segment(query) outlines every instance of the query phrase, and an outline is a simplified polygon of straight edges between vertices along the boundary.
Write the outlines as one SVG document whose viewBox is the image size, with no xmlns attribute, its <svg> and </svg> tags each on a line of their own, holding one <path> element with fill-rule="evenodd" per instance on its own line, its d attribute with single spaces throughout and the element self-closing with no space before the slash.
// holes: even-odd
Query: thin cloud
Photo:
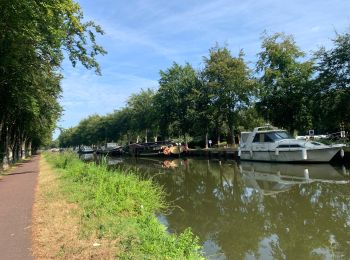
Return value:
<svg viewBox="0 0 350 260">
<path fill-rule="evenodd" d="M 91 114 L 98 114 L 103 115 L 125 106 L 125 103 L 128 97 L 132 94 L 139 91 L 139 89 L 154 88 L 157 86 L 157 81 L 132 75 L 118 74 L 112 76 L 116 79 L 112 82 L 103 82 L 100 77 L 90 73 L 81 74 L 73 71 L 62 81 L 63 91 L 64 94 L 61 103 L 65 111 L 61 121 L 66 125 L 75 125 L 83 118 Z M 72 112 L 81 114 L 80 118 L 72 117 Z"/>
<path fill-rule="evenodd" d="M 349 28 L 350 22 L 350 1 L 338 0 L 312 0 L 308 1 L 300 0 L 291 1 L 269 0 L 260 1 L 252 0 L 180 0 L 174 1 L 152 0 L 130 0 L 126 3 L 122 1 L 102 0 L 98 2 L 83 0 L 78 0 L 82 6 L 86 19 L 95 21 L 102 26 L 107 34 L 97 39 L 107 50 L 109 55 L 98 58 L 102 71 L 102 77 L 95 76 L 92 72 L 84 70 L 80 68 L 72 70 L 68 62 L 63 64 L 65 78 L 62 83 L 64 91 L 62 101 L 66 111 L 63 120 L 67 125 L 75 125 L 83 118 L 92 113 L 105 114 L 124 106 L 127 99 L 132 93 L 137 93 L 143 88 L 157 88 L 159 76 L 159 70 L 164 70 L 172 65 L 173 60 L 179 63 L 189 62 L 195 66 L 200 66 L 203 56 L 208 55 L 208 50 L 217 42 L 222 45 L 226 44 L 234 56 L 242 48 L 246 54 L 246 60 L 254 62 L 259 51 L 261 42 L 260 35 L 265 29 L 268 33 L 283 32 L 294 35 L 296 42 L 301 49 L 308 53 L 322 45 L 329 47 L 332 43 L 330 39 L 334 38 L 335 30 L 342 32 Z"/>
</svg>

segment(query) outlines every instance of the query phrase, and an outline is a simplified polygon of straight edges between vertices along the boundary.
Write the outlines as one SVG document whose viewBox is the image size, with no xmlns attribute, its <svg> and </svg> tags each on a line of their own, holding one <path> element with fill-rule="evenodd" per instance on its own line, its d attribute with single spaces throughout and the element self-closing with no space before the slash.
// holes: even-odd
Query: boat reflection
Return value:
<svg viewBox="0 0 350 260">
<path fill-rule="evenodd" d="M 272 195 L 276 193 L 290 190 L 292 186 L 299 184 L 318 182 L 341 184 L 349 183 L 350 179 L 345 176 L 349 174 L 346 170 L 341 172 L 331 165 L 329 164 L 309 164 L 301 165 L 268 163 L 250 162 L 241 162 L 239 169 L 246 186 L 253 188 L 264 195 Z"/>
<path fill-rule="evenodd" d="M 124 162 L 123 157 L 107 157 L 107 164 L 110 166 L 114 166 L 122 164 Z"/>
<path fill-rule="evenodd" d="M 93 153 L 81 153 L 80 155 L 79 153 L 79 158 L 84 161 L 96 161 L 96 155 Z"/>
</svg>

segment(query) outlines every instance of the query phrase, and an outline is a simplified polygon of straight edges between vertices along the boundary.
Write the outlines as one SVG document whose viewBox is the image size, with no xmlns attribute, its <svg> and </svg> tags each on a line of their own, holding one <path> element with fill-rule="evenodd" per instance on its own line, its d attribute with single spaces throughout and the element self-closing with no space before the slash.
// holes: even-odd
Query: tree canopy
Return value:
<svg viewBox="0 0 350 260">
<path fill-rule="evenodd" d="M 299 47 L 292 36 L 281 33 L 269 35 L 265 33 L 262 38 L 261 49 L 254 69 L 246 60 L 242 49 L 235 58 L 227 47 L 214 46 L 203 60 L 203 68 L 195 70 L 189 62 L 182 65 L 175 62 L 168 68 L 160 71 L 158 90 L 142 90 L 129 98 L 126 107 L 99 118 L 102 122 L 92 128 L 99 129 L 99 124 L 105 128 L 105 135 L 101 135 L 98 140 L 93 138 L 88 141 L 80 137 L 80 144 L 84 142 L 99 144 L 113 140 L 121 143 L 143 141 L 149 141 L 151 137 L 183 141 L 190 140 L 193 146 L 207 146 L 209 138 L 218 144 L 223 140 L 228 144 L 233 143 L 233 135 L 266 123 L 270 123 L 297 133 L 305 134 L 309 129 L 314 129 L 319 133 L 339 132 L 342 122 L 347 130 L 349 126 L 350 110 L 349 78 L 350 72 L 350 33 L 338 34 L 334 40 L 334 47 L 329 50 L 322 48 L 309 58 Z M 89 130 L 84 126 L 84 119 L 78 126 L 66 132 L 73 133 L 71 145 L 75 143 L 77 134 Z M 93 121 L 93 117 L 87 119 Z"/>
<path fill-rule="evenodd" d="M 328 50 L 327 51 L 324 47 L 316 52 L 317 63 L 316 66 L 319 73 L 315 81 L 315 96 L 317 97 L 317 101 L 314 105 L 315 117 L 314 116 L 315 125 L 324 130 L 337 131 L 340 125 L 344 125 L 348 130 L 350 125 L 350 73 L 350 33 L 348 32 L 343 34 L 337 34 L 334 40 L 334 47 Z"/>
<path fill-rule="evenodd" d="M 311 125 L 308 105 L 309 99 L 308 90 L 311 84 L 311 78 L 313 71 L 313 62 L 309 60 L 303 61 L 305 55 L 296 44 L 293 37 L 281 33 L 277 33 L 271 36 L 264 35 L 262 39 L 262 50 L 258 55 L 259 59 L 257 63 L 257 72 L 262 74 L 260 78 L 261 87 L 260 92 L 260 100 L 258 104 L 261 113 L 266 116 L 267 120 L 280 127 L 285 127 L 292 131 L 309 129 Z"/>
<path fill-rule="evenodd" d="M 203 72 L 206 86 L 209 88 L 209 93 L 211 93 L 211 106 L 213 106 L 214 119 L 218 130 L 222 126 L 226 126 L 228 130 L 228 142 L 233 143 L 233 132 L 235 127 L 238 127 L 238 112 L 243 109 L 249 106 L 250 100 L 252 96 L 254 88 L 256 85 L 252 75 L 252 72 L 243 59 L 244 55 L 243 51 L 240 51 L 238 57 L 233 57 L 228 49 L 217 46 L 209 50 L 209 58 L 204 58 L 205 67 Z"/>
<path fill-rule="evenodd" d="M 95 34 L 103 34 L 101 28 L 92 21 L 84 21 L 82 12 L 78 4 L 71 0 L 26 1 L 14 0 L 12 1 L 0 1 L 0 151 L 5 161 L 14 151 L 17 158 L 22 153 L 24 144 L 38 146 L 51 139 L 51 133 L 62 110 L 58 102 L 61 92 L 60 81 L 62 77 L 59 71 L 61 63 L 66 52 L 74 67 L 78 61 L 88 69 L 95 69 L 96 73 L 100 73 L 99 65 L 95 59 L 96 55 L 106 53 L 103 48 L 96 43 Z"/>
</svg>

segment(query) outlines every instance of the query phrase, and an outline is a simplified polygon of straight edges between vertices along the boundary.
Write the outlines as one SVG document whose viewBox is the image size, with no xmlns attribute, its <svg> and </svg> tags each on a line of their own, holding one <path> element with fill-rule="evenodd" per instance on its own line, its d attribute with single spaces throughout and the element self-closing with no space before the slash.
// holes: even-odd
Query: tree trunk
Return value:
<svg viewBox="0 0 350 260">
<path fill-rule="evenodd" d="M 21 146 L 21 158 L 22 160 L 26 158 L 25 149 L 25 145 L 26 143 L 23 139 Z"/>
<path fill-rule="evenodd" d="M 5 156 L 7 157 L 7 161 L 6 163 L 8 167 L 12 162 L 13 164 L 13 146 L 11 146 L 11 142 L 9 133 L 9 129 L 6 129 L 5 146 Z"/>
<path fill-rule="evenodd" d="M 4 124 L 3 121 L 4 123 L 3 119 L 3 117 L 0 121 L 0 140 L 1 142 L 2 133 Z"/>
<path fill-rule="evenodd" d="M 208 149 L 208 132 L 206 132 L 205 137 L 205 148 Z"/>
<path fill-rule="evenodd" d="M 145 132 L 145 143 L 149 142 L 148 141 L 148 129 L 146 129 Z"/>
<path fill-rule="evenodd" d="M 27 147 L 27 155 L 30 157 L 32 155 L 32 151 L 31 148 L 32 150 L 31 144 L 32 146 L 32 142 L 30 141 L 29 140 Z"/>
<path fill-rule="evenodd" d="M 3 157 L 2 164 L 2 168 L 3 170 L 7 170 L 9 167 L 9 162 L 8 157 L 6 152 L 5 152 Z"/>
<path fill-rule="evenodd" d="M 234 137 L 234 126 L 233 126 L 229 128 L 228 136 L 227 137 L 227 141 L 228 145 L 232 146 L 233 145 L 235 144 Z"/>
<path fill-rule="evenodd" d="M 2 167 L 3 170 L 7 170 L 9 167 L 9 161 L 10 163 L 9 156 L 8 138 L 9 140 L 8 135 L 7 129 L 5 129 L 6 133 L 5 131 L 5 138 L 4 138 L 5 140 L 3 150 L 4 156 L 3 154 Z"/>
<path fill-rule="evenodd" d="M 8 164 L 12 164 L 13 162 L 13 150 L 8 144 L 7 149 L 7 154 L 8 160 Z"/>
<path fill-rule="evenodd" d="M 128 144 L 130 145 L 131 143 L 131 138 L 129 134 L 127 133 Z"/>
<path fill-rule="evenodd" d="M 17 139 L 15 145 L 14 149 L 15 153 L 14 151 L 15 158 L 15 162 L 18 162 L 20 160 L 21 156 L 21 143 L 19 139 Z"/>
</svg>

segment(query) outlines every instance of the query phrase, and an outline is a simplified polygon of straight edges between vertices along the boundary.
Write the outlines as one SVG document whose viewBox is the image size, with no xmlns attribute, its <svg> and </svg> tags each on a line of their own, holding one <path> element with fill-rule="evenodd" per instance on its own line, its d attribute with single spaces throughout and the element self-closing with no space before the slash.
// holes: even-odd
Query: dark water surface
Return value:
<svg viewBox="0 0 350 260">
<path fill-rule="evenodd" d="M 160 160 L 153 158 L 109 158 L 109 164 L 124 168 L 136 170 L 143 178 L 151 178 L 164 187 L 169 202 L 174 205 L 167 214 L 159 215 L 159 220 L 168 227 L 169 232 L 181 232 L 190 227 L 195 235 L 200 239 L 206 258 L 211 259 L 350 259 L 350 186 L 349 167 L 320 164 L 298 165 L 242 162 L 228 161 L 188 159 Z"/>
</svg>

